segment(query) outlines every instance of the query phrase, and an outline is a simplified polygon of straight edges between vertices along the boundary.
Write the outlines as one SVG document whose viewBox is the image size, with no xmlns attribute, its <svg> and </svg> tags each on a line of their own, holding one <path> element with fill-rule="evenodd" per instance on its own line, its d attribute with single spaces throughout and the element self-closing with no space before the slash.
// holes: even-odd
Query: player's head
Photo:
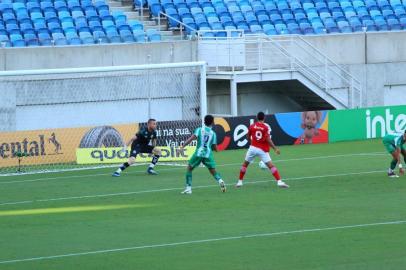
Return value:
<svg viewBox="0 0 406 270">
<path fill-rule="evenodd" d="M 257 120 L 263 122 L 265 120 L 265 116 L 264 112 L 258 112 L 257 116 Z"/>
<path fill-rule="evenodd" d="M 207 126 L 212 126 L 214 122 L 214 117 L 211 115 L 206 115 L 204 118 L 204 124 Z"/>
<path fill-rule="evenodd" d="M 149 119 L 147 123 L 148 129 L 152 130 L 156 130 L 157 126 L 157 124 L 156 119 L 150 118 L 152 119 Z"/>
</svg>

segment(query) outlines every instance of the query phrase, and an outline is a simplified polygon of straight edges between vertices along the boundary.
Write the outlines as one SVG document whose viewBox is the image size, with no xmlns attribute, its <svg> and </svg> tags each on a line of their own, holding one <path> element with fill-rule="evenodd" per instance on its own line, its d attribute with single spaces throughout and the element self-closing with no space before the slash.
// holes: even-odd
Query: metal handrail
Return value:
<svg viewBox="0 0 406 270">
<path fill-rule="evenodd" d="M 315 48 L 308 42 L 298 35 L 296 39 L 290 36 L 289 41 L 295 44 L 314 57 L 315 55 L 313 54 L 299 42 L 297 40 L 300 40 L 301 41 L 317 53 L 319 58 L 312 58 L 318 61 L 322 65 L 324 65 L 326 70 L 328 69 L 329 71 L 334 73 L 338 77 L 342 80 L 346 82 L 347 86 L 345 86 L 348 90 L 348 106 L 353 108 L 353 103 L 356 93 L 359 99 L 357 106 L 362 105 L 362 90 L 361 83 L 348 72 L 319 51 L 317 48 Z M 328 82 L 327 77 L 323 79 L 320 75 L 320 81 L 319 79 L 320 86 L 322 85 L 324 80 L 325 85 L 325 89 L 328 90 Z M 302 63 L 306 69 L 313 70 L 311 66 Z M 266 38 L 270 41 L 272 39 Z M 320 57 L 323 58 L 321 61 Z M 342 73 L 345 75 L 347 76 L 343 76 Z M 330 96 L 334 97 L 333 95 Z M 337 98 L 334 99 L 338 100 Z"/>
<path fill-rule="evenodd" d="M 183 37 L 183 27 L 188 29 L 192 31 L 190 32 L 197 32 L 197 30 L 187 25 L 173 17 L 161 11 L 159 14 L 158 19 L 158 24 L 160 29 L 161 27 L 161 15 L 176 22 L 181 26 L 180 28 L 180 32 L 182 39 Z"/>
<path fill-rule="evenodd" d="M 333 66 L 353 79 L 356 83 L 361 84 L 357 79 L 353 78 L 353 76 L 344 69 L 342 68 L 319 50 L 313 46 L 307 41 L 300 36 L 298 35 L 292 35 L 289 37 L 289 41 L 294 41 L 296 45 L 297 45 L 306 50 L 306 48 L 300 44 L 297 40 L 300 40 L 317 53 L 318 55 L 319 56 L 323 58 L 323 60 L 317 59 L 319 58 L 313 58 L 318 61 L 323 65 L 327 64 L 326 63 L 326 61 Z M 339 76 L 344 80 L 345 80 L 350 83 L 351 80 L 347 79 L 349 78 L 343 77 L 340 73 L 336 72 L 333 72 L 338 76 Z M 271 40 L 271 38 L 267 36 L 266 35 L 266 39 Z"/>
<path fill-rule="evenodd" d="M 328 59 L 326 60 L 328 61 L 338 68 L 343 72 L 347 74 L 348 76 L 353 77 L 349 72 L 342 68 L 328 57 L 328 56 L 324 54 L 318 49 L 311 44 L 311 43 L 304 39 L 300 36 L 298 36 L 298 38 L 309 46 L 318 53 L 318 54 L 324 58 Z M 353 78 L 356 81 L 360 83 L 357 79 Z"/>
<path fill-rule="evenodd" d="M 353 76 L 344 69 L 334 62 L 327 57 L 324 57 L 324 58 L 325 61 L 315 58 L 316 59 L 322 64 L 324 65 L 327 64 L 330 66 L 330 65 L 338 69 L 340 72 L 338 72 L 333 71 L 333 69 L 331 69 L 334 73 L 342 79 L 346 81 L 350 84 L 353 79 L 356 83 L 360 84 L 360 83 L 357 79 L 353 78 Z M 310 44 L 300 37 L 299 39 L 304 42 L 319 54 L 319 56 L 323 57 L 320 51 L 319 51 Z M 296 44 L 302 48 L 305 49 L 304 46 L 303 46 L 297 42 L 294 43 Z M 341 71 L 343 73 L 351 78 L 352 79 L 350 79 L 347 78 L 340 73 Z M 328 63 L 324 62 L 327 61 Z"/>
<path fill-rule="evenodd" d="M 349 73 L 322 53 L 301 37 L 297 36 L 289 37 L 279 37 L 272 38 L 263 34 L 245 35 L 243 39 L 238 39 L 231 37 L 222 37 L 220 41 L 226 39 L 235 44 L 241 42 L 247 45 L 245 49 L 247 63 L 243 65 L 243 70 L 257 70 L 261 72 L 266 69 L 290 68 L 291 71 L 296 71 L 318 87 L 330 97 L 341 104 L 345 107 L 357 107 L 362 105 L 362 86 L 360 82 Z M 338 92 L 333 91 L 340 89 L 345 90 L 345 95 L 342 95 Z M 280 58 L 280 63 L 273 60 Z M 267 54 L 270 57 L 264 58 Z"/>
</svg>

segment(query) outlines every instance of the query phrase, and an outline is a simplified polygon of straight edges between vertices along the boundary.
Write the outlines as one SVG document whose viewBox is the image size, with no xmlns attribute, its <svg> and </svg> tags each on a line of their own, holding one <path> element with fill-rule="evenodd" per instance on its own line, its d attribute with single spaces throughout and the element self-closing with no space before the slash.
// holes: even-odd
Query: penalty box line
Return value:
<svg viewBox="0 0 406 270">
<path fill-rule="evenodd" d="M 26 180 L 1 181 L 0 180 L 0 184 L 10 184 L 23 183 L 38 182 L 55 180 L 66 179 L 90 178 L 91 177 L 106 176 L 111 175 L 108 173 L 100 173 L 96 174 L 75 175 L 67 176 L 58 176 L 54 177 L 38 178 Z M 368 152 L 366 153 L 344 154 L 338 155 L 334 155 L 320 156 L 300 158 L 287 159 L 275 160 L 275 164 L 281 162 L 300 161 L 333 158 L 347 157 L 356 156 L 381 156 L 383 152 Z M 241 165 L 242 162 L 238 163 L 234 163 L 216 165 L 219 167 L 236 166 Z M 168 168 L 162 169 L 159 171 L 172 171 L 184 169 L 184 166 L 180 168 L 177 164 L 178 167 L 174 168 Z M 125 174 L 136 174 L 145 173 L 144 169 L 143 171 L 127 172 Z M 141 166 L 138 163 L 137 166 Z M 1 177 L 6 177 L 5 175 Z M 115 166 L 116 167 L 119 165 Z"/>
<path fill-rule="evenodd" d="M 54 198 L 33 200 L 29 200 L 12 202 L 8 202 L 0 203 L 0 206 L 30 204 L 35 203 L 56 201 L 73 200 L 108 197 L 123 196 L 151 193 L 170 191 L 178 191 L 183 189 L 176 186 L 176 188 L 167 188 L 138 191 L 127 192 L 115 193 L 97 194 L 93 195 L 75 196 Z M 296 177 L 282 179 L 285 181 L 289 181 L 326 178 L 343 176 L 360 175 L 369 174 L 382 173 L 385 171 L 375 170 L 377 171 L 355 172 L 351 173 L 331 174 L 314 176 Z M 268 180 L 263 180 L 247 182 L 245 183 L 251 185 L 270 182 L 276 182 L 272 179 L 266 178 Z M 219 185 L 202 185 L 193 187 L 195 189 L 200 189 L 207 188 L 216 187 Z M 231 187 L 235 183 L 230 183 L 226 185 Z"/>
</svg>

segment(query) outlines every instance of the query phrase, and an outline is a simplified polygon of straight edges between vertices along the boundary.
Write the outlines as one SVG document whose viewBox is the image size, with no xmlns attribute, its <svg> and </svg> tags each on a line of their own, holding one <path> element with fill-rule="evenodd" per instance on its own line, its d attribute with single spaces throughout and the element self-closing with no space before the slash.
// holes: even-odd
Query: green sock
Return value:
<svg viewBox="0 0 406 270">
<path fill-rule="evenodd" d="M 187 186 L 191 186 L 192 184 L 192 173 L 191 171 L 187 171 L 186 174 L 186 184 Z"/>
<path fill-rule="evenodd" d="M 216 181 L 218 182 L 221 178 L 220 174 L 216 172 L 213 176 Z"/>
<path fill-rule="evenodd" d="M 392 171 L 393 170 L 395 169 L 397 164 L 397 160 L 392 160 L 391 163 L 390 167 Z"/>
</svg>

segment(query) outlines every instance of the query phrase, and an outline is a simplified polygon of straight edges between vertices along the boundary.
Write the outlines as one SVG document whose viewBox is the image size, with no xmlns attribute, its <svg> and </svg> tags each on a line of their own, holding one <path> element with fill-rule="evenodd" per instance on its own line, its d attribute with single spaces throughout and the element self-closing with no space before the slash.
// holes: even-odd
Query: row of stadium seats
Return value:
<svg viewBox="0 0 406 270">
<path fill-rule="evenodd" d="M 344 33 L 367 31 L 377 31 L 400 30 L 406 29 L 406 13 L 405 9 L 406 3 L 399 0 L 313 0 L 202 0 L 146 0 L 134 0 L 134 4 L 140 6 L 148 6 L 153 16 L 158 16 L 161 11 L 173 18 L 168 20 L 169 27 L 176 28 L 180 26 L 177 20 L 195 30 L 218 30 L 217 35 L 222 36 L 226 34 L 223 30 L 241 29 L 248 33 L 265 33 L 269 35 L 286 34 L 311 34 Z M 206 35 L 213 35 L 211 32 Z M 187 28 L 186 31 L 192 31 Z"/>
<path fill-rule="evenodd" d="M 155 29 L 150 29 L 144 32 L 144 27 L 141 22 L 134 20 L 128 20 L 125 14 L 121 11 L 110 12 L 109 6 L 102 0 L 97 0 L 94 3 L 89 0 L 84 0 L 80 1 L 74 0 L 40 1 L 32 1 L 25 2 L 20 0 L 11 2 L 2 1 L 0 4 L 0 38 L 1 46 L 6 47 L 40 46 L 59 45 L 73 45 L 103 43 L 157 42 L 161 40 L 161 34 Z"/>
<path fill-rule="evenodd" d="M 160 41 L 160 35 L 156 29 L 149 29 L 145 32 L 142 30 L 133 30 L 135 31 L 124 30 L 119 33 L 111 32 L 97 31 L 96 29 L 93 33 L 85 32 L 79 32 L 79 35 L 75 32 L 68 32 L 64 33 L 55 31 L 50 34 L 48 32 L 36 33 L 15 34 L 5 35 L 0 34 L 0 41 L 1 47 L 7 47 L 44 46 L 67 45 L 96 44 L 119 43 L 143 43 L 149 41 L 153 42 Z"/>
</svg>

